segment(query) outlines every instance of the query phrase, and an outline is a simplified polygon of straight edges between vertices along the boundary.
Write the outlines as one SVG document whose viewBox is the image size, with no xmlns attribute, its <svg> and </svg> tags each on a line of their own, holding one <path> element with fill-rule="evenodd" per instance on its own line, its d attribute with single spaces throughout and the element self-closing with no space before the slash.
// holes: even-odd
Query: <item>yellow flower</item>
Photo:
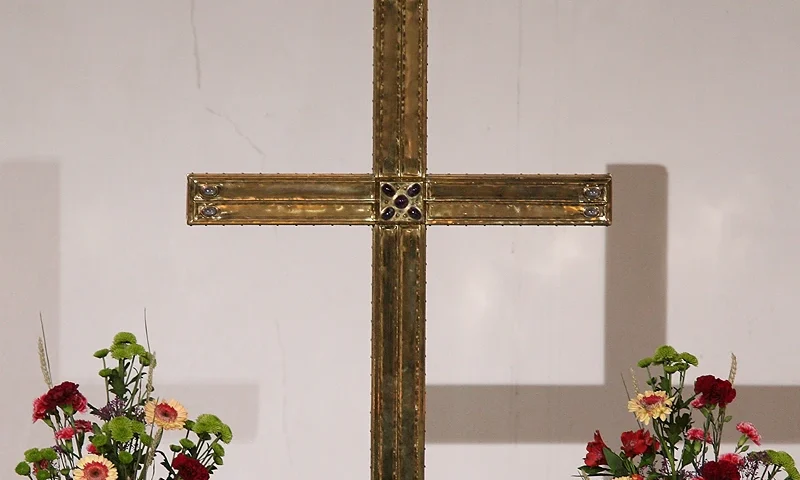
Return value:
<svg viewBox="0 0 800 480">
<path fill-rule="evenodd" d="M 149 424 L 154 424 L 166 430 L 178 430 L 183 428 L 188 416 L 188 412 L 181 404 L 174 400 L 169 400 L 164 402 L 150 401 L 145 406 L 145 421 Z"/>
<path fill-rule="evenodd" d="M 116 467 L 107 459 L 101 456 L 93 454 L 89 454 L 79 460 L 77 464 L 77 468 L 72 471 L 73 480 L 117 480 L 118 476 Z"/>
<path fill-rule="evenodd" d="M 662 391 L 647 391 L 644 393 L 639 393 L 635 399 L 630 399 L 627 406 L 629 412 L 634 413 L 638 421 L 643 423 L 644 425 L 648 425 L 651 419 L 659 419 L 663 422 L 672 411 L 671 407 L 674 399 L 667 398 L 667 394 Z"/>
</svg>

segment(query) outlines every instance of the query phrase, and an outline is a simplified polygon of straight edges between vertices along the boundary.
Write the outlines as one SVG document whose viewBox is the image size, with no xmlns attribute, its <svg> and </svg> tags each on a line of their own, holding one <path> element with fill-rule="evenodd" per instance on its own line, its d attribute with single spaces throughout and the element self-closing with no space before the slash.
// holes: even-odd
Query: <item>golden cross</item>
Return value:
<svg viewBox="0 0 800 480">
<path fill-rule="evenodd" d="M 609 175 L 429 175 L 426 168 L 427 105 L 427 0 L 374 0 L 373 169 L 372 174 L 192 174 L 188 176 L 187 217 L 189 225 L 371 225 L 373 234 L 373 267 L 371 475 L 373 480 L 422 480 L 424 475 L 425 377 L 425 238 L 427 225 L 609 225 L 611 220 L 611 179 Z"/>
</svg>

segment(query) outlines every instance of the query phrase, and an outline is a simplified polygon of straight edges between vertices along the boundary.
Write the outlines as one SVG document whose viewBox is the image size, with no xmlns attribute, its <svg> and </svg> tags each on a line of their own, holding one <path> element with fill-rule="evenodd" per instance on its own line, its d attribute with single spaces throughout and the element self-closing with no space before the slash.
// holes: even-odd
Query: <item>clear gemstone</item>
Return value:
<svg viewBox="0 0 800 480">
<path fill-rule="evenodd" d="M 589 218 L 593 218 L 599 216 L 600 214 L 600 209 L 596 207 L 589 207 L 584 210 L 584 215 Z"/>
<path fill-rule="evenodd" d="M 211 197 L 216 196 L 219 192 L 219 190 L 217 186 L 210 185 L 206 185 L 201 187 L 201 194 L 207 197 Z"/>
<path fill-rule="evenodd" d="M 602 194 L 602 190 L 600 187 L 594 186 L 585 189 L 585 194 L 587 198 L 591 199 L 595 199 L 600 198 Z"/>
<path fill-rule="evenodd" d="M 216 207 L 210 206 L 206 206 L 208 207 L 204 207 L 201 211 L 202 215 L 206 217 L 212 217 L 218 214 L 218 210 Z"/>
</svg>

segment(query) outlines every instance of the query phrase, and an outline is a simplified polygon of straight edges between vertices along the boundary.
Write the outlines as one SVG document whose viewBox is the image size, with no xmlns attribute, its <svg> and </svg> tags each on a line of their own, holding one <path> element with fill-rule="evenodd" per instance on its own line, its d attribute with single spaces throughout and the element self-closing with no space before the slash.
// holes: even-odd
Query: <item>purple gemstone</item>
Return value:
<svg viewBox="0 0 800 480">
<path fill-rule="evenodd" d="M 383 184 L 381 187 L 381 191 L 387 196 L 392 197 L 390 196 L 394 196 L 395 192 L 395 189 L 389 184 Z"/>
<path fill-rule="evenodd" d="M 410 197 L 414 197 L 418 195 L 421 191 L 421 185 L 416 183 L 412 185 L 407 189 L 407 193 Z"/>
<path fill-rule="evenodd" d="M 394 208 L 390 207 L 384 209 L 380 217 L 384 220 L 389 220 L 394 217 L 395 212 Z"/>
<path fill-rule="evenodd" d="M 409 216 L 410 217 L 415 220 L 417 220 L 421 219 L 422 215 L 421 211 L 415 207 L 411 207 L 407 212 Z"/>
<path fill-rule="evenodd" d="M 394 202 L 395 206 L 401 209 L 407 207 L 409 203 L 409 199 L 405 196 L 401 195 L 396 198 Z"/>
</svg>

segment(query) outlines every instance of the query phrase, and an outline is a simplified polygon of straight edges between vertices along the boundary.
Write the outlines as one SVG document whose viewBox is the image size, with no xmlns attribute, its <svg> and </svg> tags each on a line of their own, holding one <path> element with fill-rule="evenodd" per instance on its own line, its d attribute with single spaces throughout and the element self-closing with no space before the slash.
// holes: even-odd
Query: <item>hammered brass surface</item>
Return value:
<svg viewBox="0 0 800 480">
<path fill-rule="evenodd" d="M 608 174 L 595 175 L 427 175 L 426 219 L 428 224 L 461 225 L 595 225 L 608 226 L 611 221 L 611 179 Z"/>
<path fill-rule="evenodd" d="M 371 480 L 420 480 L 424 479 L 425 407 L 425 238 L 427 225 L 609 225 L 611 221 L 611 177 L 602 175 L 427 175 L 427 0 L 374 0 L 373 171 L 371 175 L 333 175 L 191 174 L 188 179 L 187 200 L 187 222 L 191 225 L 281 225 L 288 224 L 307 225 L 344 224 L 373 226 L 372 402 L 371 415 Z M 414 204 L 422 214 L 418 222 L 381 220 L 380 213 L 397 197 L 381 198 L 381 183 L 390 182 L 396 190 L 417 181 L 423 188 Z"/>
<path fill-rule="evenodd" d="M 373 227 L 373 311 L 372 356 L 372 478 L 386 480 L 394 479 L 417 480 L 424 478 L 425 380 L 425 225 L 384 226 Z"/>
<path fill-rule="evenodd" d="M 375 182 L 372 175 L 282 174 L 192 174 L 188 176 L 187 202 L 187 220 L 190 225 L 314 225 L 320 224 L 339 225 L 373 224 L 375 220 Z M 216 210 L 216 215 L 206 216 L 200 212 L 211 206 Z M 203 194 L 204 188 L 209 186 L 218 192 L 211 196 Z"/>
<path fill-rule="evenodd" d="M 427 147 L 427 0 L 374 0 L 373 127 L 373 171 L 378 177 L 399 176 L 423 176 L 427 171 L 426 165 Z"/>
</svg>

